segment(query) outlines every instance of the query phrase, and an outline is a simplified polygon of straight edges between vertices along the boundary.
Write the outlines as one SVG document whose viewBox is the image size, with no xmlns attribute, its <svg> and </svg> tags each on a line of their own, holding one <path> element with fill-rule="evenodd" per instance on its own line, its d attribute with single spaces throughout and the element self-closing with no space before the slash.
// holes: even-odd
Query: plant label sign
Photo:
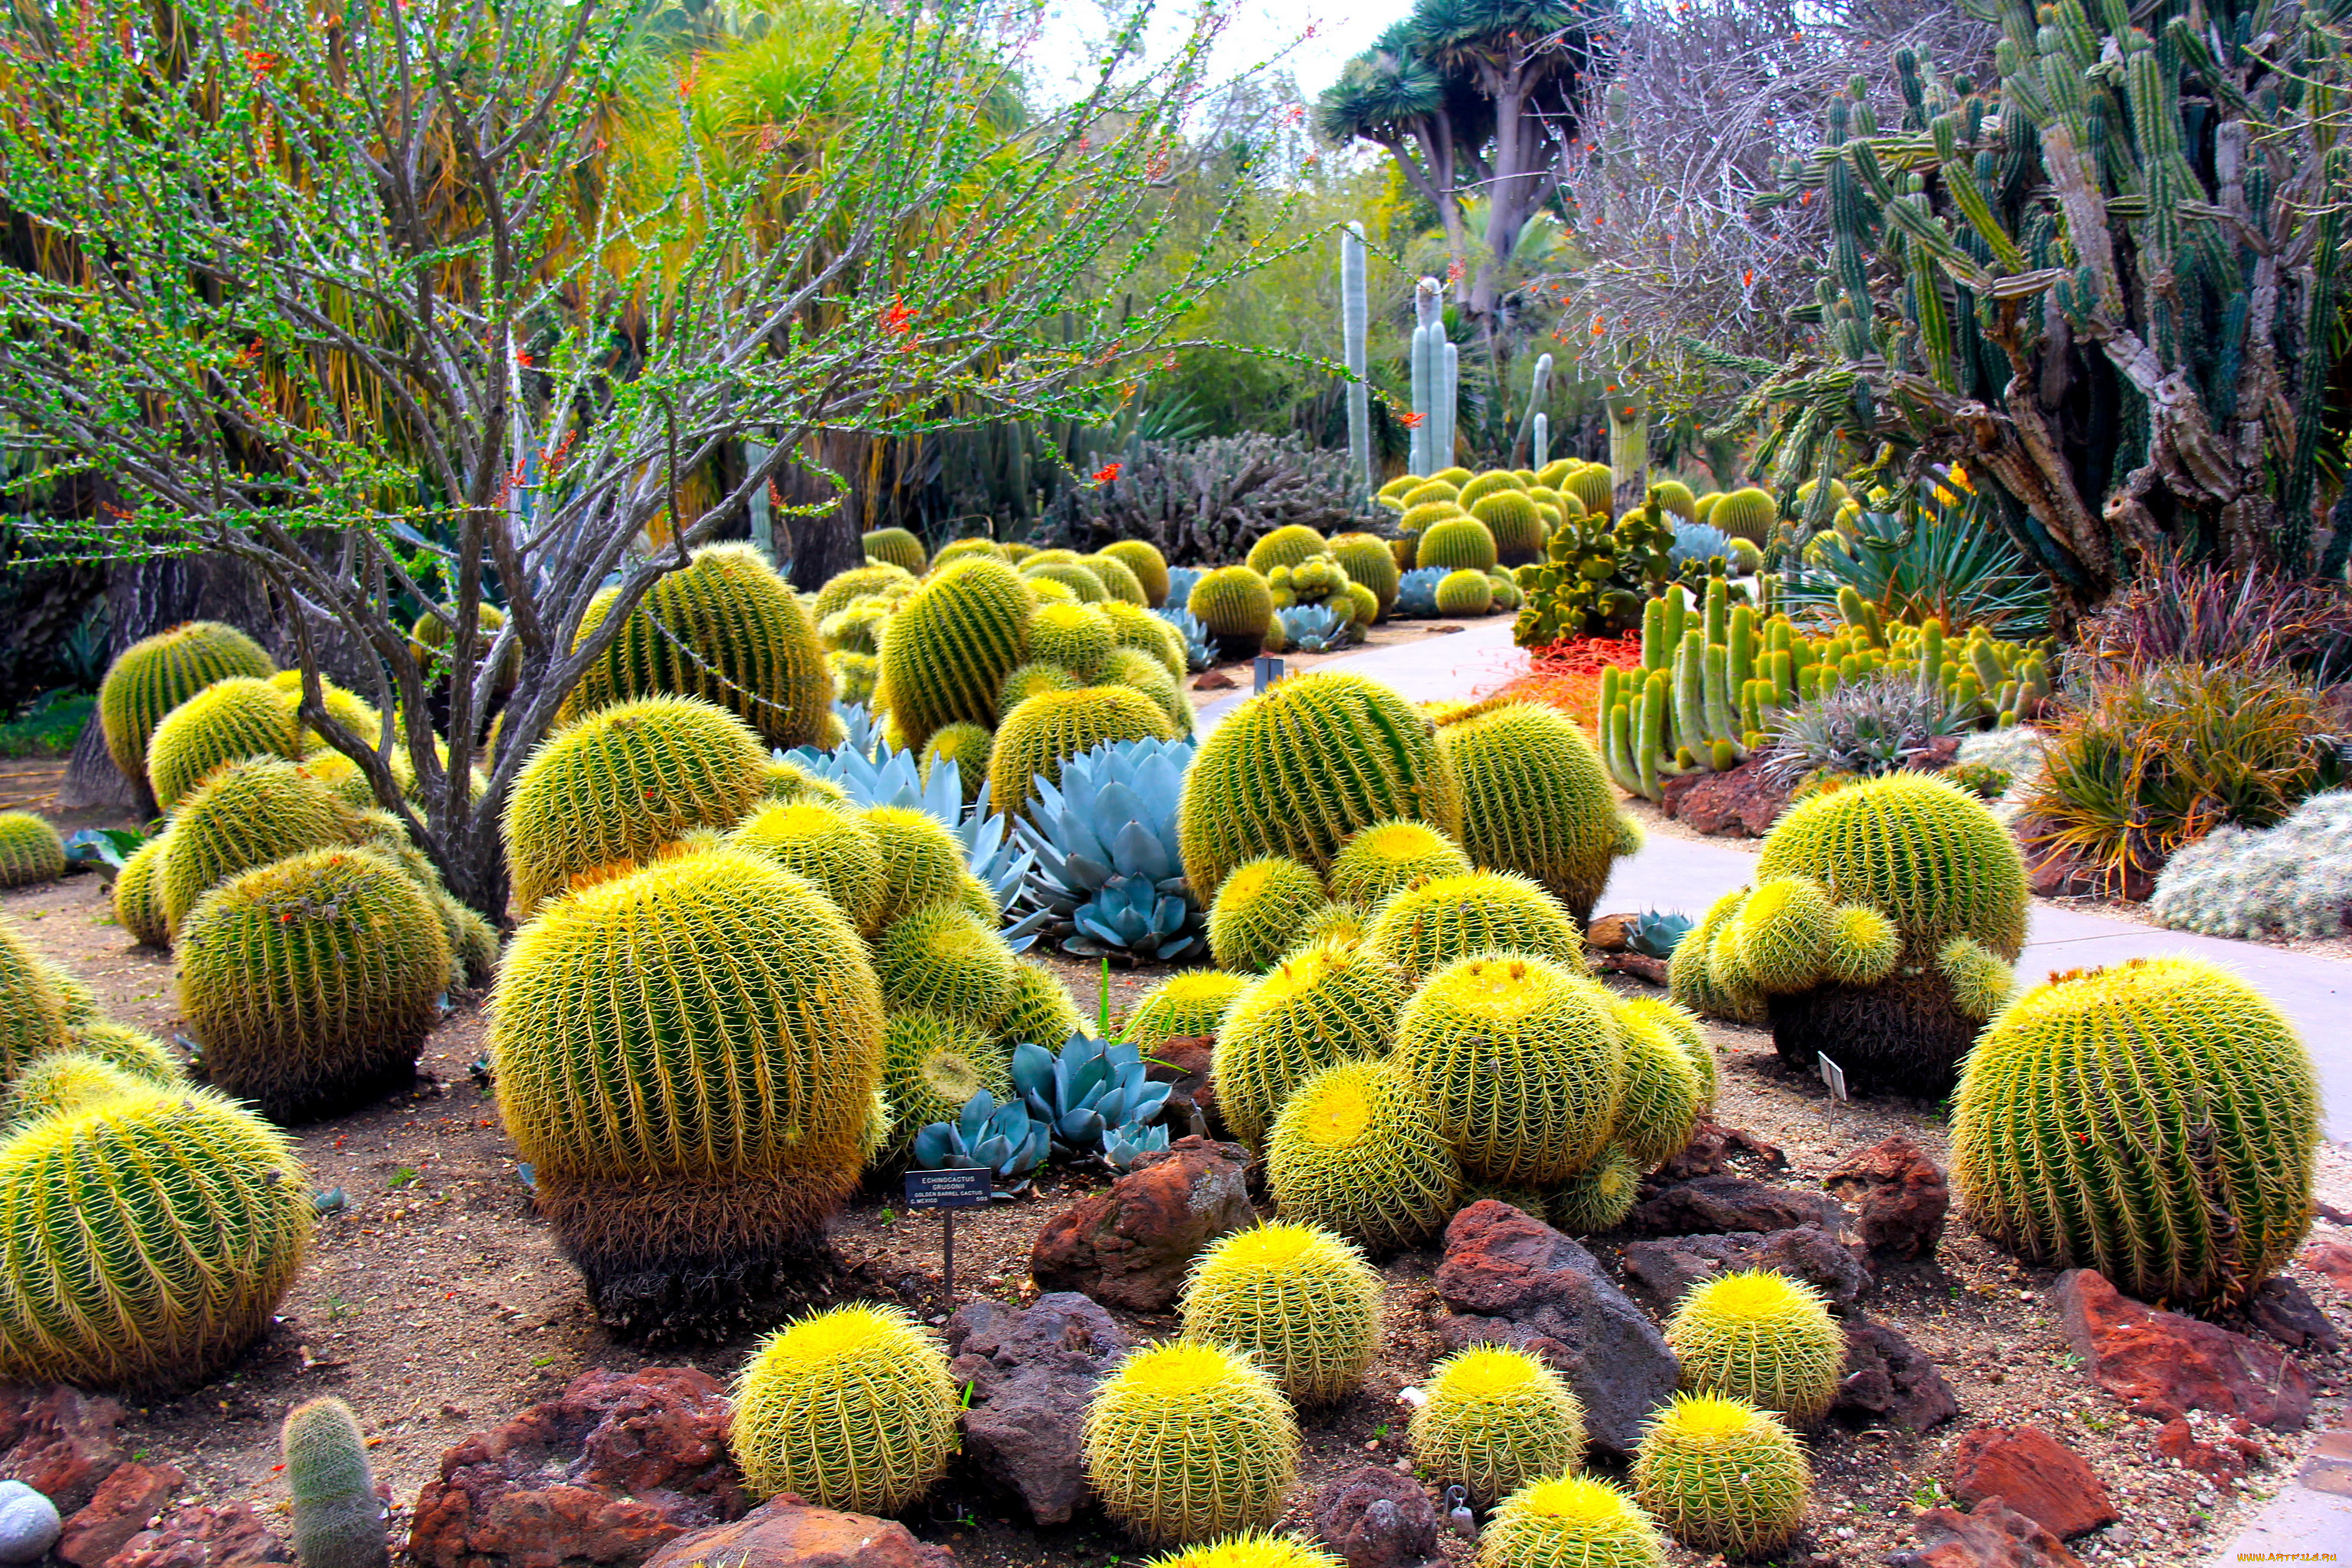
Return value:
<svg viewBox="0 0 2352 1568">
<path fill-rule="evenodd" d="M 933 1170 L 911 1170 L 905 1174 L 904 1196 L 908 1209 L 939 1209 L 942 1219 L 942 1269 L 941 1312 L 953 1310 L 953 1215 L 957 1208 L 985 1206 L 992 1201 L 993 1173 L 984 1167 Z"/>
<path fill-rule="evenodd" d="M 1282 658 L 1261 654 L 1255 658 L 1254 668 L 1254 694 L 1262 693 L 1281 681 L 1285 676 L 1285 661 Z"/>
<path fill-rule="evenodd" d="M 1837 1104 L 1849 1100 L 1846 1077 L 1843 1068 L 1822 1053 L 1816 1058 L 1818 1073 L 1828 1092 L 1828 1110 L 1830 1129 L 1833 1134 Z"/>
</svg>

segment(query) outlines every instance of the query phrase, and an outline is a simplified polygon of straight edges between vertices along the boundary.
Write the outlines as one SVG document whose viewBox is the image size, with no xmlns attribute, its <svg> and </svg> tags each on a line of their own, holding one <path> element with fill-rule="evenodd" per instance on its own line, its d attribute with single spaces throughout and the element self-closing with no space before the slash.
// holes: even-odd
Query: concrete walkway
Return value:
<svg viewBox="0 0 2352 1568">
<path fill-rule="evenodd" d="M 2027 946 L 2018 966 L 2021 977 L 2035 981 L 2050 971 L 2110 964 L 2136 956 L 2189 953 L 2227 966 L 2267 995 L 2296 1024 L 2320 1070 L 2326 1133 L 2336 1141 L 2352 1141 L 2352 964 L 2266 946 L 2160 929 L 2124 919 L 2036 903 L 2031 910 Z M 1415 701 L 1461 698 L 1498 685 L 1523 668 L 1523 656 L 1511 645 L 1509 616 L 1471 622 L 1465 631 L 1325 661 L 1318 668 L 1341 668 L 1383 681 Z M 1618 864 L 1599 908 L 1601 911 L 1653 908 L 1683 910 L 1696 918 L 1717 897 L 1751 879 L 1757 840 L 1696 843 L 1654 834 L 1642 853 Z M 1201 710 L 1202 734 L 1248 694 L 1239 692 Z"/>
</svg>

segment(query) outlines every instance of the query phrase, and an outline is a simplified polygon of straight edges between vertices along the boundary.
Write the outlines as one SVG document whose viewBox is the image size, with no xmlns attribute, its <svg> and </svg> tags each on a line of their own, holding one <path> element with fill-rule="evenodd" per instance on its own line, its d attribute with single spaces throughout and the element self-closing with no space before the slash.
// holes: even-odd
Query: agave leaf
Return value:
<svg viewBox="0 0 2352 1568">
<path fill-rule="evenodd" d="M 929 1124 L 917 1133 L 912 1144 L 912 1161 L 918 1169 L 941 1169 L 951 1152 L 951 1129 L 947 1122 Z"/>
<path fill-rule="evenodd" d="M 1036 1043 L 1025 1042 L 1019 1045 L 1013 1052 L 1010 1070 L 1012 1083 L 1026 1101 L 1031 1096 L 1043 1094 L 1053 1080 L 1056 1070 L 1056 1058 L 1054 1052 Z"/>
</svg>

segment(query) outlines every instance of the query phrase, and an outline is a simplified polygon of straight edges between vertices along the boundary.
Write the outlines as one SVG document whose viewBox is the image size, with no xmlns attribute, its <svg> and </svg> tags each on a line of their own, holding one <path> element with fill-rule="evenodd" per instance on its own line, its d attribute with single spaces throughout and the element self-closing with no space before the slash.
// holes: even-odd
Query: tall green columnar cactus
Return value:
<svg viewBox="0 0 2352 1568">
<path fill-rule="evenodd" d="M 1367 498 L 1374 490 L 1369 404 L 1367 336 L 1369 316 L 1365 239 L 1361 223 L 1349 223 L 1341 236 L 1341 276 L 1345 363 L 1351 378 L 1346 393 L 1350 479 Z"/>
<path fill-rule="evenodd" d="M 1823 145 L 1783 168 L 1779 202 L 1826 195 L 1832 237 L 1830 275 L 1820 287 L 1821 350 L 1783 366 L 1754 365 L 1765 378 L 1723 426 L 1742 428 L 1768 411 L 1777 421 L 1754 458 L 1785 498 L 1800 479 L 1827 475 L 1836 450 L 1881 451 L 1895 468 L 1920 458 L 1959 457 L 2013 542 L 2071 605 L 2094 605 L 2142 562 L 2182 549 L 2305 572 L 2314 566 L 2320 414 L 2343 291 L 2343 197 L 2352 185 L 2352 151 L 2336 142 L 2334 105 L 2352 80 L 2352 57 L 2314 11 L 2231 0 L 2195 9 L 2000 0 L 1995 84 L 1935 73 L 1909 48 L 1896 51 L 1901 123 L 1885 127 L 1859 93 L 1832 101 Z M 2352 547 L 2352 528 L 2338 523 L 2320 567 L 2339 574 Z M 1819 489 L 1807 524 L 1827 521 Z"/>
<path fill-rule="evenodd" d="M 351 1408 L 338 1398 L 323 1397 L 299 1404 L 288 1415 L 281 1428 L 281 1447 L 287 1481 L 292 1497 L 294 1545 L 299 1568 L 383 1568 L 389 1561 L 383 1504 L 376 1493 L 361 1430 Z"/>
<path fill-rule="evenodd" d="M 1414 300 L 1416 322 L 1412 341 L 1411 381 L 1413 416 L 1410 458 L 1412 473 L 1426 477 L 1445 465 L 1436 458 L 1437 417 L 1434 411 L 1442 366 L 1440 352 L 1443 335 L 1439 282 L 1426 276 L 1417 283 Z"/>
<path fill-rule="evenodd" d="M 1458 437 L 1459 374 L 1459 347 L 1447 340 L 1439 344 L 1435 365 L 1438 374 L 1434 416 L 1441 427 L 1433 456 L 1441 472 L 1454 463 Z"/>
<path fill-rule="evenodd" d="M 1538 357 L 1531 373 L 1526 416 L 1514 454 L 1526 459 L 1531 468 L 1540 468 L 1547 459 L 1542 448 L 1548 445 L 1548 418 L 1540 410 L 1549 392 L 1554 361 L 1549 353 Z"/>
</svg>

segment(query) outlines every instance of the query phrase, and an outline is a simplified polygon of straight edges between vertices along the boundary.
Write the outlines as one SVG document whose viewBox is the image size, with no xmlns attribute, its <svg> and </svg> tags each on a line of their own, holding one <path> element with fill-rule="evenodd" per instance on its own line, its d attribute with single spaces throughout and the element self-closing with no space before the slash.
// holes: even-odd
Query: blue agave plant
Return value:
<svg viewBox="0 0 2352 1568">
<path fill-rule="evenodd" d="M 1437 585 L 1448 573 L 1443 567 L 1414 568 L 1404 573 L 1400 581 L 1398 595 L 1392 608 L 1392 616 L 1399 618 L 1433 618 L 1438 614 L 1435 598 Z"/>
<path fill-rule="evenodd" d="M 1160 1113 L 1171 1086 L 1151 1081 L 1139 1047 L 1125 1042 L 1106 1042 L 1083 1034 L 1073 1034 L 1056 1053 L 1033 1042 L 1017 1047 L 1010 1068 L 1013 1083 L 1033 1121 L 1048 1128 L 1055 1154 L 1068 1160 L 1100 1159 L 1122 1170 L 1147 1149 L 1167 1147 L 1168 1129 L 1148 1126 Z"/>
<path fill-rule="evenodd" d="M 1171 590 L 1171 604 L 1152 612 L 1176 627 L 1183 638 L 1188 669 L 1195 673 L 1207 669 L 1215 660 L 1206 625 L 1175 600 Z"/>
<path fill-rule="evenodd" d="M 1316 654 L 1332 651 L 1349 643 L 1351 622 L 1322 605 L 1296 605 L 1277 611 L 1288 648 L 1300 653 Z"/>
<path fill-rule="evenodd" d="M 1169 590 L 1162 602 L 1164 606 L 1174 608 L 1187 608 L 1192 589 L 1205 574 L 1205 569 L 1187 566 L 1172 566 L 1169 572 Z"/>
<path fill-rule="evenodd" d="M 1675 542 L 1668 551 L 1669 562 L 1676 566 L 1694 562 L 1704 563 L 1711 557 L 1721 557 L 1728 561 L 1734 552 L 1731 539 L 1727 533 L 1708 524 L 1678 521 L 1675 525 Z"/>
<path fill-rule="evenodd" d="M 982 1089 L 965 1104 L 956 1121 L 930 1123 L 919 1131 L 913 1142 L 912 1163 L 919 1169 L 986 1168 L 1010 1194 L 1025 1190 L 1034 1173 L 1046 1162 L 1053 1148 L 1050 1128 L 1035 1119 L 1022 1100 L 1002 1100 Z"/>
<path fill-rule="evenodd" d="M 1631 951 L 1657 959 L 1667 959 L 1695 923 L 1689 917 L 1679 912 L 1651 910 L 1640 914 L 1627 929 L 1626 939 Z"/>
<path fill-rule="evenodd" d="M 1107 742 L 1066 762 L 1059 785 L 1038 780 L 1038 796 L 1013 830 L 1034 861 L 1023 894 L 1031 910 L 1060 935 L 1065 951 L 1083 956 L 1166 962 L 1183 957 L 1204 944 L 1202 912 L 1183 875 L 1176 822 L 1183 779 L 1196 749 L 1192 740 Z"/>
</svg>

